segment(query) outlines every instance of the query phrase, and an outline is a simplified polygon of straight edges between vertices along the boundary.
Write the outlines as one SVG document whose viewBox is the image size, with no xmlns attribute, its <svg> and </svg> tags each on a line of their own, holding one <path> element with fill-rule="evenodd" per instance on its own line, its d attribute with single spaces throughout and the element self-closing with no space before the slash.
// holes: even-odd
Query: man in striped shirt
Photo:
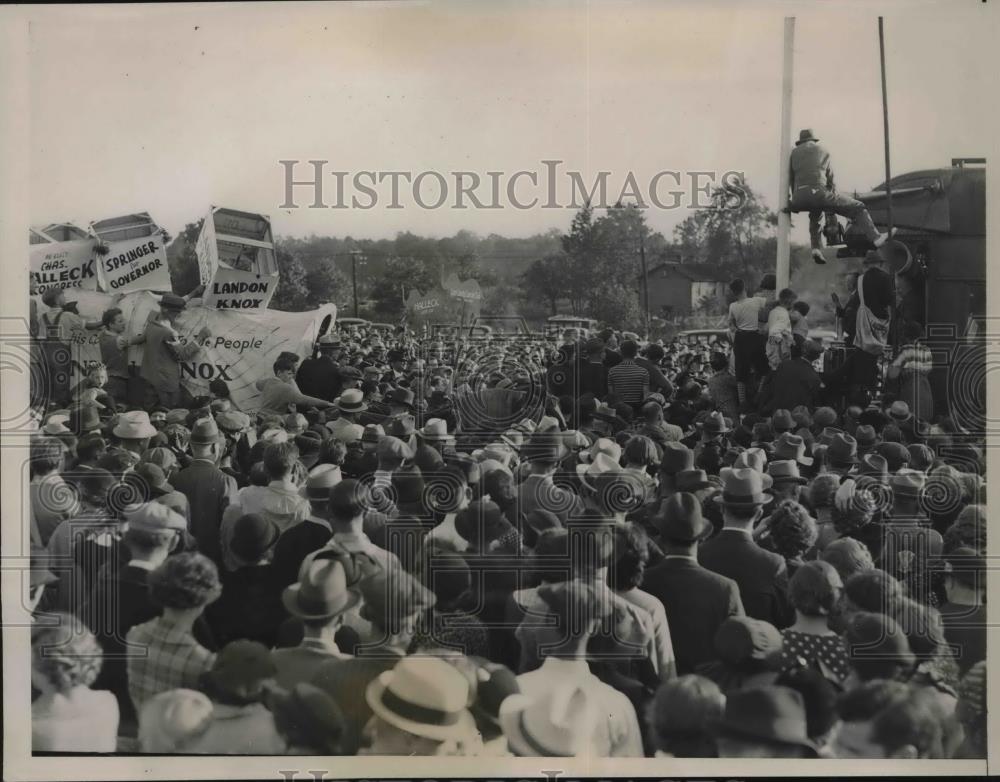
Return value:
<svg viewBox="0 0 1000 782">
<path fill-rule="evenodd" d="M 608 371 L 608 385 L 609 391 L 638 412 L 650 386 L 650 373 L 635 361 L 638 351 L 638 344 L 633 340 L 627 340 L 622 343 L 621 349 L 622 361 Z"/>
</svg>

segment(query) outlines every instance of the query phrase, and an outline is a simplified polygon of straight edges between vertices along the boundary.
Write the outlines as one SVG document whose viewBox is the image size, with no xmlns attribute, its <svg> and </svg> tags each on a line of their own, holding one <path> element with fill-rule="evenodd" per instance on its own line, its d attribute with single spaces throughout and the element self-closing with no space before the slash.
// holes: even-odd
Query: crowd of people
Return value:
<svg viewBox="0 0 1000 782">
<path fill-rule="evenodd" d="M 258 408 L 241 411 L 222 382 L 193 399 L 169 367 L 181 357 L 171 325 L 187 302 L 166 295 L 146 337 L 146 351 L 161 351 L 139 405 L 129 398 L 115 357 L 130 345 L 115 310 L 104 314 L 105 360 L 59 402 L 37 403 L 30 461 L 33 751 L 240 754 L 844 758 L 976 758 L 985 756 L 985 477 L 983 443 L 925 404 L 925 359 L 914 327 L 883 388 L 875 385 L 867 352 L 846 375 L 816 372 L 822 346 L 810 340 L 791 290 L 754 296 L 734 280 L 729 339 L 695 345 L 616 331 L 470 338 L 335 327 L 318 339 L 313 356 L 282 353 L 258 385 Z"/>
</svg>

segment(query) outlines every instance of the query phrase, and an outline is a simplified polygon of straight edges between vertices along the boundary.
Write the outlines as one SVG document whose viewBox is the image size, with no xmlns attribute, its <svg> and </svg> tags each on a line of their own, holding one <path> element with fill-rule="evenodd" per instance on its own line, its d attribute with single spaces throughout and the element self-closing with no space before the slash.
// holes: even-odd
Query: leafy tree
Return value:
<svg viewBox="0 0 1000 782">
<path fill-rule="evenodd" d="M 551 315 L 558 314 L 558 301 L 566 295 L 569 286 L 571 262 L 567 255 L 555 254 L 536 261 L 521 275 L 520 286 L 522 294 L 527 301 L 539 301 L 547 304 Z"/>
<path fill-rule="evenodd" d="M 338 269 L 331 262 L 323 265 L 318 265 L 305 273 L 305 284 L 308 292 L 307 301 L 311 308 L 317 308 L 328 303 L 336 304 L 339 312 L 346 313 L 349 308 L 353 306 L 353 299 L 351 283 L 348 276 Z"/>
<path fill-rule="evenodd" d="M 302 311 L 310 308 L 310 292 L 307 282 L 307 274 L 301 262 L 297 258 L 286 251 L 279 248 L 276 252 L 276 260 L 280 275 L 277 289 L 270 304 L 270 308 L 287 311 Z"/>
<path fill-rule="evenodd" d="M 437 269 L 424 262 L 409 257 L 389 258 L 382 274 L 373 283 L 370 290 L 369 297 L 373 302 L 375 313 L 384 318 L 398 318 L 404 308 L 404 290 L 407 297 L 413 288 L 423 292 L 430 291 L 438 282 Z"/>
</svg>

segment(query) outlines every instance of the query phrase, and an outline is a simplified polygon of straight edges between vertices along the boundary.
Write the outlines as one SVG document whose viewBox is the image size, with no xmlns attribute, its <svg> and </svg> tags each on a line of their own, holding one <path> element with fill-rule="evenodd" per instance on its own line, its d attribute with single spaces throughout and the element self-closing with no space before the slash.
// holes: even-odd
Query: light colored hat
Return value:
<svg viewBox="0 0 1000 782">
<path fill-rule="evenodd" d="M 619 473 L 623 472 L 619 462 L 604 453 L 598 453 L 589 464 L 581 464 L 576 467 L 577 473 L 582 484 L 593 491 L 594 486 L 590 481 L 600 475 Z"/>
<path fill-rule="evenodd" d="M 468 679 L 455 667 L 441 658 L 425 656 L 409 656 L 400 660 L 392 670 L 383 673 L 369 684 L 366 693 L 367 702 L 376 716 L 397 728 L 408 733 L 438 741 L 475 735 L 475 721 L 468 709 L 469 691 Z"/>
<path fill-rule="evenodd" d="M 339 615 L 349 610 L 358 604 L 361 598 L 359 594 L 349 588 L 347 574 L 343 563 L 335 557 L 316 557 L 309 557 L 304 561 L 300 570 L 298 582 L 287 586 L 282 595 L 282 601 L 287 611 L 292 615 L 301 619 L 324 619 Z"/>
<path fill-rule="evenodd" d="M 500 705 L 499 720 L 510 749 L 519 757 L 574 757 L 587 754 L 592 744 L 599 717 L 599 711 L 593 698 L 579 684 L 567 683 L 534 697 L 524 694 L 510 695 Z"/>
<path fill-rule="evenodd" d="M 741 452 L 736 458 L 732 466 L 738 469 L 752 469 L 760 472 L 764 472 L 767 464 L 767 454 L 762 448 L 752 447 Z"/>
<path fill-rule="evenodd" d="M 738 468 L 721 468 L 719 475 L 722 481 L 723 491 L 712 499 L 723 506 L 738 507 L 748 507 L 769 504 L 774 498 L 764 493 L 772 487 L 772 478 L 755 470 Z"/>
<path fill-rule="evenodd" d="M 350 413 L 362 412 L 367 410 L 367 404 L 364 402 L 363 393 L 360 389 L 351 388 L 344 391 L 336 402 L 336 407 L 343 412 Z"/>
<path fill-rule="evenodd" d="M 339 427 L 333 434 L 334 438 L 348 445 L 352 443 L 361 441 L 364 435 L 365 427 L 359 424 L 347 424 Z"/>
<path fill-rule="evenodd" d="M 144 704 L 139 715 L 139 741 L 142 752 L 159 753 L 172 753 L 183 749 L 185 743 L 202 735 L 212 722 L 213 704 L 203 692 L 187 689 L 172 689 L 155 695 Z"/>
<path fill-rule="evenodd" d="M 123 511 L 124 516 L 129 528 L 134 530 L 138 529 L 153 532 L 168 530 L 182 531 L 187 529 L 186 519 L 181 515 L 160 502 L 152 501 L 126 507 Z"/>
<path fill-rule="evenodd" d="M 300 490 L 301 496 L 311 499 L 327 500 L 330 489 L 342 481 L 342 473 L 339 465 L 323 464 L 315 467 L 308 474 L 305 485 Z"/>
<path fill-rule="evenodd" d="M 441 419 L 433 418 L 427 421 L 422 429 L 418 430 L 418 433 L 423 439 L 433 441 L 439 441 L 451 439 L 447 431 L 447 425 L 445 421 Z"/>
<path fill-rule="evenodd" d="M 129 411 L 121 414 L 113 430 L 113 436 L 124 439 L 147 439 L 156 435 L 158 430 L 150 422 L 148 412 L 141 411 Z"/>
<path fill-rule="evenodd" d="M 599 454 L 603 454 L 616 461 L 621 460 L 622 450 L 620 445 L 615 441 L 609 438 L 598 438 L 588 450 L 580 453 L 580 458 L 581 462 L 588 463 L 594 460 Z"/>
<path fill-rule="evenodd" d="M 268 428 L 261 433 L 259 440 L 273 444 L 278 444 L 287 442 L 289 438 L 287 430 L 282 429 L 272 428 Z"/>
</svg>

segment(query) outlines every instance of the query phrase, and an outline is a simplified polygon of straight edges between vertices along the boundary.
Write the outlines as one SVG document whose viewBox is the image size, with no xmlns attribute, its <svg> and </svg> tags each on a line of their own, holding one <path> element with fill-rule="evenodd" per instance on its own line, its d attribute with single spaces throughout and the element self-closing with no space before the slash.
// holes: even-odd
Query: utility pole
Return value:
<svg viewBox="0 0 1000 782">
<path fill-rule="evenodd" d="M 355 318 L 359 318 L 359 305 L 357 285 L 357 260 L 361 253 L 360 250 L 351 250 L 352 266 L 352 283 L 353 291 L 354 313 Z"/>
<path fill-rule="evenodd" d="M 883 117 L 885 182 L 886 194 L 887 229 L 890 238 L 893 232 L 893 212 L 890 159 L 889 124 L 887 96 L 887 90 L 883 17 L 879 16 L 878 21 L 878 27 Z M 897 307 L 896 296 L 896 269 L 890 269 L 891 299 L 890 317 L 888 339 L 890 345 L 894 350 L 898 343 L 899 331 L 896 314 Z"/>
<path fill-rule="evenodd" d="M 642 279 L 643 307 L 644 327 L 644 339 L 649 340 L 649 307 L 648 284 L 648 273 L 644 242 L 644 235 L 640 232 L 640 256 Z"/>
<path fill-rule="evenodd" d="M 791 147 L 791 123 L 793 83 L 794 37 L 795 17 L 784 17 L 784 28 L 783 71 L 780 135 L 779 177 L 776 276 L 776 291 L 788 287 L 790 272 L 790 249 L 789 238 L 791 222 L 790 214 L 785 211 L 789 198 L 789 163 Z"/>
</svg>

